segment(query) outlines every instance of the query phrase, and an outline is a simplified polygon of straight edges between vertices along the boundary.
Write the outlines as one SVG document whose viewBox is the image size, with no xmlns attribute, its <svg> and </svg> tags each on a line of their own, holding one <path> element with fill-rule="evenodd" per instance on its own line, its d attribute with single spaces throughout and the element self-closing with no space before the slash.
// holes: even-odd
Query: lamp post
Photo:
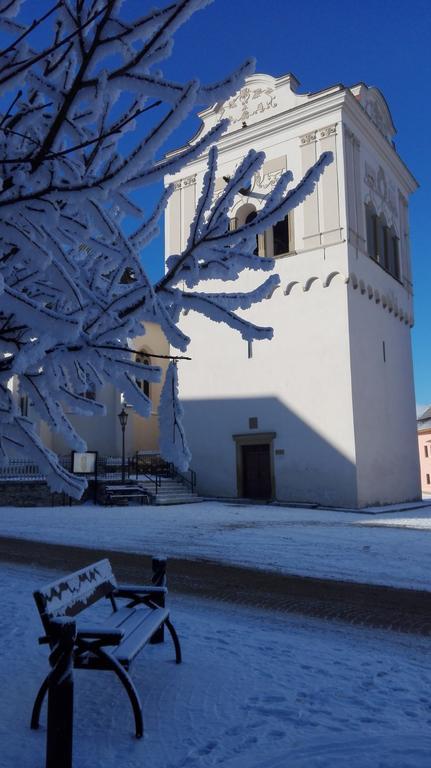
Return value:
<svg viewBox="0 0 431 768">
<path fill-rule="evenodd" d="M 122 431 L 122 478 L 121 480 L 123 484 L 125 481 L 125 431 L 127 423 L 128 418 L 128 414 L 123 407 L 121 411 L 118 415 Z"/>
</svg>

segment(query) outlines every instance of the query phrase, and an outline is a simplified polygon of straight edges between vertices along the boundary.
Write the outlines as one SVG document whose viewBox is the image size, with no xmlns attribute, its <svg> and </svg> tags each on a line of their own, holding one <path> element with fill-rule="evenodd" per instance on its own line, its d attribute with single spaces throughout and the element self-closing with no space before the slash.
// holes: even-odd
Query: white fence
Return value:
<svg viewBox="0 0 431 768">
<path fill-rule="evenodd" d="M 10 459 L 8 467 L 0 467 L 0 482 L 7 481 L 30 481 L 45 480 L 46 476 L 41 471 L 37 464 L 29 460 L 23 459 Z M 109 456 L 110 457 L 98 457 L 98 476 L 107 479 L 114 479 L 121 477 L 122 465 L 122 458 Z M 71 460 L 70 456 L 60 457 L 61 464 L 68 470 L 71 471 Z"/>
<path fill-rule="evenodd" d="M 45 480 L 45 475 L 42 474 L 37 464 L 28 460 L 16 459 L 10 459 L 8 467 L 0 467 L 0 482 L 6 480 L 18 480 L 22 481 L 41 480 Z"/>
</svg>

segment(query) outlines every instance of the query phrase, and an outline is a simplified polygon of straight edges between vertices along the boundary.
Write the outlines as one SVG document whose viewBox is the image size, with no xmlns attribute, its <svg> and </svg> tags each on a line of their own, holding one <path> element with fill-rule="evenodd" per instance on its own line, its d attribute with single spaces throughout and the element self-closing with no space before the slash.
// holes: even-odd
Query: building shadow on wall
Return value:
<svg viewBox="0 0 431 768">
<path fill-rule="evenodd" d="M 183 401 L 187 439 L 193 455 L 192 466 L 197 474 L 199 494 L 226 497 L 271 498 L 282 501 L 327 504 L 325 505 L 357 507 L 357 487 L 356 468 L 353 460 L 275 397 L 257 397 L 253 398 L 203 399 Z"/>
</svg>

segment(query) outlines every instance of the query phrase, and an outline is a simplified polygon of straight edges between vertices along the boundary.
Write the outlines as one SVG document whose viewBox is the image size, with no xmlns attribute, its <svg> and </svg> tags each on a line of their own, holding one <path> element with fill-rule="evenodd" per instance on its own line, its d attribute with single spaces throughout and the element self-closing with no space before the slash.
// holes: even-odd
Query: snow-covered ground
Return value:
<svg viewBox="0 0 431 768">
<path fill-rule="evenodd" d="M 171 644 L 147 647 L 134 664 L 133 677 L 142 696 L 146 733 L 140 742 L 133 737 L 133 720 L 127 698 L 113 674 L 102 672 L 76 672 L 75 743 L 74 765 L 78 768 L 284 768 L 422 768 L 429 767 L 431 711 L 431 639 L 324 622 L 195 599 L 177 598 L 171 602 L 173 618 L 183 643 L 184 664 L 175 666 Z M 21 566 L 0 566 L 0 586 L 2 597 L 0 659 L 1 702 L 0 707 L 0 768 L 44 768 L 45 712 L 42 729 L 33 733 L 28 727 L 34 694 L 47 669 L 47 650 L 36 643 L 42 628 L 32 600 L 32 590 L 55 578 L 52 572 Z"/>
<path fill-rule="evenodd" d="M 415 510 L 370 515 L 334 511 L 299 509 L 261 505 L 247 506 L 215 502 L 197 504 L 159 507 L 103 507 L 85 506 L 49 508 L 0 508 L 0 535 L 83 546 L 122 550 L 187 558 L 204 558 L 296 574 L 431 590 L 430 562 L 431 548 L 431 505 Z"/>
</svg>

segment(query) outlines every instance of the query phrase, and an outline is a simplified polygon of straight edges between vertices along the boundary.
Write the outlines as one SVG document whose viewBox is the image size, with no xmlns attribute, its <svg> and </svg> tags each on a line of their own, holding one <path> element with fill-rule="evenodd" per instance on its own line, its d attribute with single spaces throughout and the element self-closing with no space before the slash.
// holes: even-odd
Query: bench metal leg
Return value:
<svg viewBox="0 0 431 768">
<path fill-rule="evenodd" d="M 174 644 L 176 657 L 176 662 L 177 664 L 181 663 L 182 659 L 181 648 L 178 636 L 174 627 L 168 618 L 164 622 L 172 638 Z"/>
<path fill-rule="evenodd" d="M 118 661 L 109 654 L 101 649 L 98 649 L 93 651 L 96 655 L 100 656 L 118 677 L 127 692 L 133 711 L 135 722 L 135 728 L 136 738 L 142 738 L 144 731 L 144 727 L 142 713 L 142 708 L 137 690 L 132 680 L 127 672 Z"/>
<path fill-rule="evenodd" d="M 30 728 L 36 731 L 39 727 L 40 714 L 44 699 L 48 691 L 51 674 L 50 672 L 44 680 L 37 694 L 32 711 L 31 721 Z"/>
</svg>

